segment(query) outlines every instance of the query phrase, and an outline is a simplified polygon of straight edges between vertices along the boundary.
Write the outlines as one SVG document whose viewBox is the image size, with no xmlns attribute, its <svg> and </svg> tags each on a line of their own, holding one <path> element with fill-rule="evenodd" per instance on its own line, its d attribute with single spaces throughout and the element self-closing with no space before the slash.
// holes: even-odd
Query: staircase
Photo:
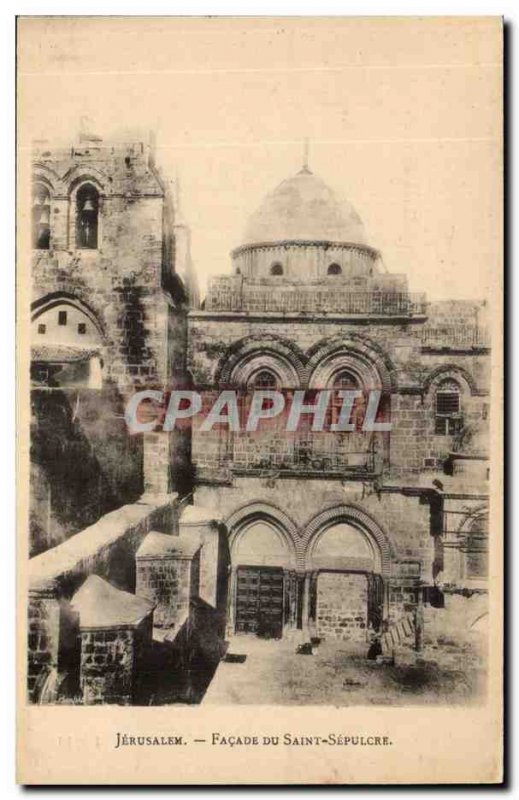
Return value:
<svg viewBox="0 0 519 800">
<path fill-rule="evenodd" d="M 415 627 L 414 614 L 410 613 L 403 617 L 395 623 L 382 635 L 381 640 L 383 654 L 389 654 L 396 647 L 403 643 L 403 641 L 415 635 Z"/>
</svg>

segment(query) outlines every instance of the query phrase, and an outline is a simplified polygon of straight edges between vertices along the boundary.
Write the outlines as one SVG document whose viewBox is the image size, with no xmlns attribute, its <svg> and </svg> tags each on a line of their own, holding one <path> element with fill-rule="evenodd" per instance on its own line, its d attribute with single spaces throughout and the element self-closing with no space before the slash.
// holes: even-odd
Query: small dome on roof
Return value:
<svg viewBox="0 0 519 800">
<path fill-rule="evenodd" d="M 245 244 L 296 240 L 313 241 L 325 241 L 365 245 L 366 239 L 363 223 L 354 208 L 348 202 L 341 202 L 323 180 L 311 172 L 306 166 L 295 175 L 285 180 L 267 195 L 259 207 L 250 217 L 243 240 Z"/>
</svg>

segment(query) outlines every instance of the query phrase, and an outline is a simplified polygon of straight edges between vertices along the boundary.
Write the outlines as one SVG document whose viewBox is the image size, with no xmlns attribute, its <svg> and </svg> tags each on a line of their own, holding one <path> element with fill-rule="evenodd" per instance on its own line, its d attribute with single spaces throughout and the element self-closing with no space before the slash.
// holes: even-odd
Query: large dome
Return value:
<svg viewBox="0 0 519 800">
<path fill-rule="evenodd" d="M 366 239 L 363 224 L 358 214 L 350 204 L 339 201 L 332 190 L 322 180 L 305 167 L 294 176 L 283 181 L 279 186 L 266 196 L 259 208 L 251 216 L 245 232 L 244 244 L 254 244 L 285 241 L 324 241 L 366 245 Z"/>
</svg>

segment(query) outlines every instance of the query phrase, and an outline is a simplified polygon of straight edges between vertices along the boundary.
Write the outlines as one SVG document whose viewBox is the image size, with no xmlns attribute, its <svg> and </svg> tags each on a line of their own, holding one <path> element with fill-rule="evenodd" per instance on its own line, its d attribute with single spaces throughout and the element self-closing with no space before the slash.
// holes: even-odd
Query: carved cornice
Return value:
<svg viewBox="0 0 519 800">
<path fill-rule="evenodd" d="M 337 242 L 325 240 L 289 240 L 291 239 L 274 242 L 264 242 L 240 245 L 231 251 L 232 259 L 246 252 L 250 252 L 258 250 L 275 250 L 292 247 L 301 248 L 308 248 L 306 247 L 329 249 L 342 249 L 357 252 L 364 255 L 368 255 L 373 259 L 380 257 L 380 252 L 376 249 L 368 245 L 362 245 L 357 243 L 341 242 Z"/>
</svg>

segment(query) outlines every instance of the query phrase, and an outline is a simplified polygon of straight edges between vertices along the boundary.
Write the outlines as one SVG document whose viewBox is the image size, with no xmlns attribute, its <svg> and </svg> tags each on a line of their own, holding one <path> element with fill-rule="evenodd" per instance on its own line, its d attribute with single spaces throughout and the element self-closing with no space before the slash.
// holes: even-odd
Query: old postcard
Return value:
<svg viewBox="0 0 519 800">
<path fill-rule="evenodd" d="M 493 17 L 367 18 L 26 17 L 18 19 L 18 610 L 18 781 L 27 784 L 315 784 L 499 783 L 502 779 L 503 539 L 502 514 L 502 309 L 503 275 L 502 20 Z"/>
</svg>

